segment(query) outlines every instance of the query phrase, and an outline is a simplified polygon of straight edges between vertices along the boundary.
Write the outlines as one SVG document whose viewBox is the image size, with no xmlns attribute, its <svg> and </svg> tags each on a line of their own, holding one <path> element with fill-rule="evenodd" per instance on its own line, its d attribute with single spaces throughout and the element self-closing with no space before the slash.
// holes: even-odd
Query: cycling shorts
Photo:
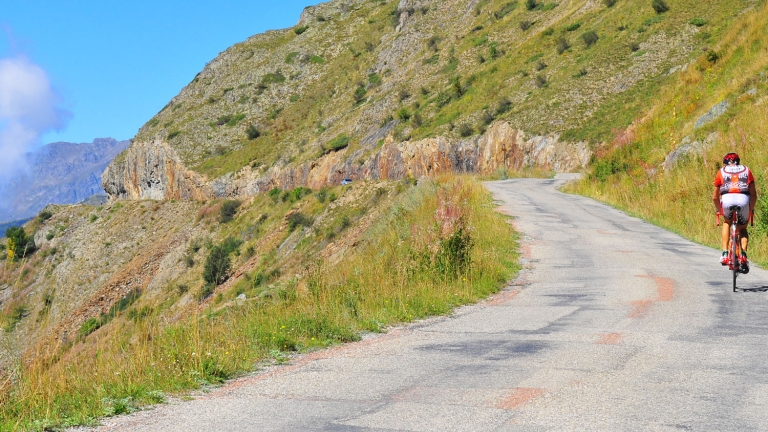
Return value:
<svg viewBox="0 0 768 432">
<path fill-rule="evenodd" d="M 729 193 L 721 196 L 721 201 L 725 220 L 729 222 L 732 220 L 733 215 L 730 209 L 731 206 L 741 206 L 741 210 L 738 214 L 738 225 L 744 225 L 748 224 L 750 196 L 745 194 L 737 193 Z"/>
</svg>

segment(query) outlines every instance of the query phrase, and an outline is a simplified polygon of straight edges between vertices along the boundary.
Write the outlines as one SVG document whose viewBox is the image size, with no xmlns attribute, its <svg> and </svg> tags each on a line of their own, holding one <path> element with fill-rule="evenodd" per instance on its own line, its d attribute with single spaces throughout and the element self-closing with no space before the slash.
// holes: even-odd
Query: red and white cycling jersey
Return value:
<svg viewBox="0 0 768 432">
<path fill-rule="evenodd" d="M 715 187 L 719 187 L 721 195 L 732 193 L 737 193 L 749 195 L 749 185 L 755 181 L 750 169 L 742 165 L 726 165 L 718 171 L 718 172 L 714 182 Z"/>
</svg>

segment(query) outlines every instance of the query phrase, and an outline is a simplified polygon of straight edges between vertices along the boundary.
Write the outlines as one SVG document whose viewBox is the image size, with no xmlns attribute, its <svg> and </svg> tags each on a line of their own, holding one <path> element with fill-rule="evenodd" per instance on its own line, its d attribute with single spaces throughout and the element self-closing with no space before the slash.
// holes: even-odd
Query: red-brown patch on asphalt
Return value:
<svg viewBox="0 0 768 432">
<path fill-rule="evenodd" d="M 600 234 L 609 235 L 616 235 L 616 232 L 614 232 L 603 230 L 598 230 L 596 231 Z"/>
<path fill-rule="evenodd" d="M 652 304 L 654 300 L 640 300 L 631 302 L 633 308 L 629 314 L 629 318 L 639 318 L 645 316 L 647 313 L 649 308 Z"/>
<path fill-rule="evenodd" d="M 545 393 L 545 389 L 535 388 L 517 388 L 512 391 L 511 395 L 499 402 L 496 406 L 498 408 L 508 410 L 513 410 L 518 408 L 534 399 L 538 398 Z"/>
<path fill-rule="evenodd" d="M 606 333 L 600 335 L 597 343 L 607 345 L 614 345 L 619 343 L 622 338 L 622 333 Z"/>
<path fill-rule="evenodd" d="M 487 305 L 492 306 L 497 306 L 505 303 L 512 300 L 518 295 L 520 291 L 503 291 L 489 298 L 486 302 Z"/>
<path fill-rule="evenodd" d="M 672 300 L 674 296 L 674 281 L 671 279 L 662 277 L 645 275 L 637 275 L 637 277 L 651 279 L 656 283 L 657 289 L 657 295 L 652 299 L 633 301 L 632 304 L 633 308 L 629 315 L 630 318 L 636 318 L 644 316 L 652 305 L 657 302 L 668 302 Z"/>
</svg>

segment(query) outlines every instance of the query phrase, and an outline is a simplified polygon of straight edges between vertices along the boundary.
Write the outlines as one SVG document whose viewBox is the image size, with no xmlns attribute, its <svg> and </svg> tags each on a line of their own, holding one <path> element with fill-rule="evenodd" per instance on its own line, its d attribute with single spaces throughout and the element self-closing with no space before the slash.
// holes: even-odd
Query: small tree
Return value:
<svg viewBox="0 0 768 432">
<path fill-rule="evenodd" d="M 226 223 L 232 220 L 242 202 L 235 200 L 226 200 L 222 205 L 220 209 L 220 223 Z"/>
<path fill-rule="evenodd" d="M 567 50 L 570 48 L 570 44 L 567 39 L 566 39 L 562 37 L 560 38 L 559 38 L 556 45 L 556 49 L 558 54 L 562 54 Z"/>
<path fill-rule="evenodd" d="M 261 133 L 255 124 L 251 124 L 247 126 L 246 131 L 246 135 L 249 140 L 258 139 L 261 135 Z"/>
<path fill-rule="evenodd" d="M 664 0 L 652 0 L 652 6 L 654 10 L 655 10 L 657 14 L 660 14 L 668 11 L 669 9 L 668 5 L 666 4 Z"/>
<path fill-rule="evenodd" d="M 596 43 L 599 39 L 599 37 L 596 32 L 592 31 L 589 31 L 581 35 L 582 40 L 583 40 L 587 47 L 589 47 Z"/>
<path fill-rule="evenodd" d="M 212 246 L 204 267 L 203 277 L 206 283 L 214 286 L 214 287 L 226 281 L 231 265 L 229 254 L 225 248 L 221 246 Z"/>
<path fill-rule="evenodd" d="M 5 234 L 8 239 L 7 246 L 7 256 L 9 261 L 12 261 L 16 258 L 23 258 L 31 254 L 36 250 L 36 246 L 32 237 L 27 235 L 23 227 L 12 227 L 7 229 Z"/>
</svg>

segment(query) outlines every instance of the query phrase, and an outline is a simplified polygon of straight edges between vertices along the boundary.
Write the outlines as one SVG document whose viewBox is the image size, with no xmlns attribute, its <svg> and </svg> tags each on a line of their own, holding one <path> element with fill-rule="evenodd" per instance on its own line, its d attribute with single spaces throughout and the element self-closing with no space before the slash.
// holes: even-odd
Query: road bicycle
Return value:
<svg viewBox="0 0 768 432">
<path fill-rule="evenodd" d="M 733 292 L 737 291 L 737 276 L 740 274 L 745 274 L 749 272 L 748 262 L 740 260 L 741 255 L 741 236 L 737 228 L 738 222 L 738 214 L 742 211 L 742 206 L 735 205 L 728 208 L 732 215 L 730 236 L 727 260 L 727 265 L 733 276 Z M 753 215 L 750 211 L 748 223 L 754 227 Z M 720 214 L 718 211 L 717 216 L 717 226 L 720 226 Z"/>
</svg>

